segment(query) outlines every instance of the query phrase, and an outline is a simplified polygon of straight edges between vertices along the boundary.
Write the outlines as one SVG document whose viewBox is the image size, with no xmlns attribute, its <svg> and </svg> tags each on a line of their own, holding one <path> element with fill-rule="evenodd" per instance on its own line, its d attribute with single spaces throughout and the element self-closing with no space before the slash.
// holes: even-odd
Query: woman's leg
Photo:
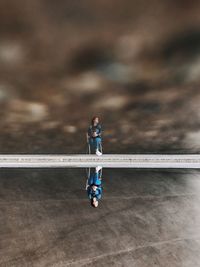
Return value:
<svg viewBox="0 0 200 267">
<path fill-rule="evenodd" d="M 94 184 L 99 185 L 101 185 L 102 181 L 98 178 L 101 178 L 99 176 L 99 172 L 96 172 L 93 178 Z"/>
<path fill-rule="evenodd" d="M 95 141 L 95 145 L 94 143 L 95 149 L 98 149 L 99 151 L 100 147 L 101 139 L 102 138 L 98 137 L 94 139 Z"/>
<path fill-rule="evenodd" d="M 91 138 L 90 137 L 89 142 L 91 150 L 92 152 L 95 148 L 94 145 L 94 140 L 95 139 Z"/>
<path fill-rule="evenodd" d="M 90 185 L 94 184 L 94 176 L 95 176 L 94 172 L 91 172 L 90 176 L 88 180 L 88 185 Z"/>
<path fill-rule="evenodd" d="M 91 149 L 92 153 L 97 152 L 95 151 L 100 150 L 101 138 L 97 137 L 98 138 L 91 138 L 90 137 L 89 142 Z"/>
</svg>

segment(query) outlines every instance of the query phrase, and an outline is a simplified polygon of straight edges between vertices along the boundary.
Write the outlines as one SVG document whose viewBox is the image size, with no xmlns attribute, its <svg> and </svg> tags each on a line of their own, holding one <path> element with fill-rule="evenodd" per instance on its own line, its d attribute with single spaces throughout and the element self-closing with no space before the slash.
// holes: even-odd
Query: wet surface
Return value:
<svg viewBox="0 0 200 267">
<path fill-rule="evenodd" d="M 50 171 L 46 169 L 40 170 L 15 169 L 11 170 L 1 170 L 0 185 L 1 249 L 0 266 L 111 266 L 135 266 L 139 267 L 150 266 L 180 267 L 185 266 L 189 267 L 198 266 L 200 245 L 200 209 L 199 202 L 200 182 L 199 171 L 187 170 L 160 170 L 104 169 L 102 177 L 103 185 L 103 194 L 97 209 L 92 207 L 85 191 L 86 175 L 85 169 L 56 169 Z"/>
</svg>

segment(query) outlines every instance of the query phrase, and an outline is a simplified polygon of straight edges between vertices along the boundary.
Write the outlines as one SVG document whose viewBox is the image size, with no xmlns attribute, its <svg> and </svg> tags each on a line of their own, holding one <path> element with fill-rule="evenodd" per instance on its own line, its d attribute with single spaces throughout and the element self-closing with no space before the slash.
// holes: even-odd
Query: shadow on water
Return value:
<svg viewBox="0 0 200 267">
<path fill-rule="evenodd" d="M 87 194 L 92 206 L 94 207 L 98 207 L 99 200 L 102 198 L 102 190 L 103 192 L 102 185 L 102 167 L 100 166 L 95 167 L 97 168 L 90 168 L 86 169 L 87 176 L 86 187 Z"/>
</svg>

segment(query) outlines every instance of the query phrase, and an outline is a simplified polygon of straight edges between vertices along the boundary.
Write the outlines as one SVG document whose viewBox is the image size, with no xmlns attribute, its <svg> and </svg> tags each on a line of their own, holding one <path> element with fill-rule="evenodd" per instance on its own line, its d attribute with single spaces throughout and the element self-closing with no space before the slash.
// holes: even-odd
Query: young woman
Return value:
<svg viewBox="0 0 200 267">
<path fill-rule="evenodd" d="M 101 139 L 102 129 L 100 124 L 99 119 L 98 117 L 93 117 L 91 123 L 91 124 L 88 129 L 87 135 L 87 139 L 93 151 L 94 150 L 96 154 L 97 155 L 99 156 L 102 155 L 102 152 L 100 152 Z"/>
</svg>

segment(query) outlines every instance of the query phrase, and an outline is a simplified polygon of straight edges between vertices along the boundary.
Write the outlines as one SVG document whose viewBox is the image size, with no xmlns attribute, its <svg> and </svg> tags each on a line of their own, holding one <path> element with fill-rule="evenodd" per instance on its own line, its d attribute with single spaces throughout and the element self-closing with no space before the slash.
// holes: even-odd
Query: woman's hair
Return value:
<svg viewBox="0 0 200 267">
<path fill-rule="evenodd" d="M 92 126 L 94 123 L 94 121 L 97 117 L 99 120 L 99 117 L 98 116 L 94 116 L 91 121 Z"/>
</svg>

